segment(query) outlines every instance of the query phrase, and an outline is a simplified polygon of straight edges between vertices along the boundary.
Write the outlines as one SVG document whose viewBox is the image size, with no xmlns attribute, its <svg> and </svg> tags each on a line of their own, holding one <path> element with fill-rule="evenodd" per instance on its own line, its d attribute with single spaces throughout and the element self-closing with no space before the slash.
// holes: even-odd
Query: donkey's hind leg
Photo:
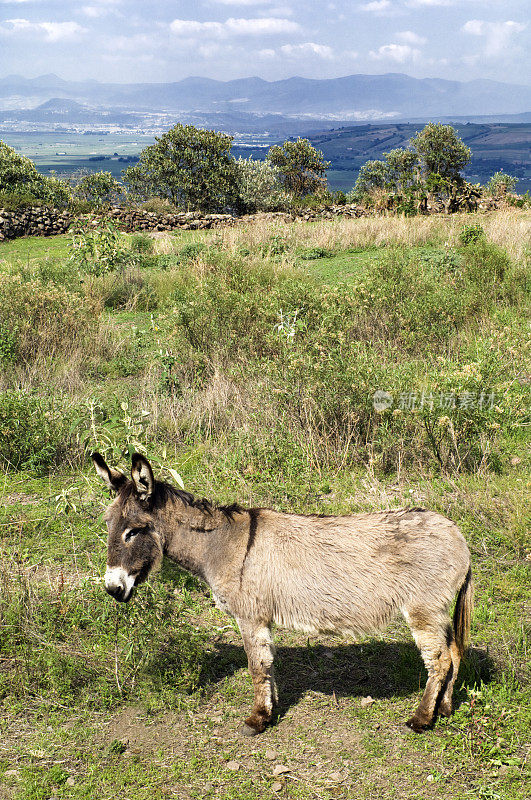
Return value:
<svg viewBox="0 0 531 800">
<path fill-rule="evenodd" d="M 274 708 L 278 701 L 274 675 L 274 646 L 269 626 L 257 624 L 246 620 L 238 620 L 248 661 L 249 669 L 253 683 L 255 697 L 253 709 L 250 716 L 246 719 L 242 732 L 248 736 L 252 736 L 263 731 L 272 720 Z"/>
<path fill-rule="evenodd" d="M 453 644 L 453 627 L 450 619 L 446 612 L 429 613 L 426 609 L 414 608 L 403 609 L 404 615 L 409 625 L 416 643 L 419 648 L 428 673 L 428 679 L 421 702 L 413 715 L 406 724 L 416 732 L 422 732 L 433 723 L 439 704 L 445 699 L 449 681 L 451 681 L 450 693 L 453 686 L 453 675 L 454 669 L 452 655 L 449 645 Z M 443 707 L 443 713 L 447 712 L 448 704 Z"/>
<path fill-rule="evenodd" d="M 452 665 L 449 671 L 446 682 L 446 687 L 439 706 L 440 714 L 449 718 L 452 712 L 452 700 L 454 684 L 459 670 L 461 656 L 453 635 L 453 626 L 451 629 L 451 640 L 449 646 L 450 653 L 452 661 Z M 450 638 L 450 629 L 447 636 Z"/>
</svg>

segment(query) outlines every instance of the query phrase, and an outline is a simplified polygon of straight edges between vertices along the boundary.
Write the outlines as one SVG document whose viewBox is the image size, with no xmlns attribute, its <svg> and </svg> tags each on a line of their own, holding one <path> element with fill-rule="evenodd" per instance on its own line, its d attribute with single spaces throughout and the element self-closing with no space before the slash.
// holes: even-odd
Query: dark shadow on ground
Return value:
<svg viewBox="0 0 531 800">
<path fill-rule="evenodd" d="M 279 715 L 283 716 L 289 708 L 297 703 L 306 692 L 314 691 L 327 695 L 339 697 L 370 696 L 375 699 L 391 698 L 399 696 L 407 696 L 423 689 L 427 679 L 427 674 L 418 650 L 413 642 L 389 642 L 376 640 L 355 644 L 340 644 L 335 646 L 316 644 L 305 646 L 278 646 L 275 666 L 280 698 Z M 208 689 L 247 665 L 244 648 L 218 641 L 205 660 L 200 678 L 201 685 Z M 468 656 L 461 667 L 454 691 L 455 706 L 466 696 L 466 689 L 492 679 L 494 668 L 492 660 L 486 652 L 472 647 Z"/>
</svg>

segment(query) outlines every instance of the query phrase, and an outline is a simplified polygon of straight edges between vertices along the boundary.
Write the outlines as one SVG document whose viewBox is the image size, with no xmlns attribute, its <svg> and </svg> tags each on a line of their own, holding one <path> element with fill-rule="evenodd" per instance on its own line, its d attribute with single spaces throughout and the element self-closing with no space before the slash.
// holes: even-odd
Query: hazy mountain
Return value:
<svg viewBox="0 0 531 800">
<path fill-rule="evenodd" d="M 95 81 L 74 82 L 64 80 L 53 74 L 31 79 L 12 74 L 0 79 L 0 105 L 5 108 L 34 106 L 54 98 L 70 99 L 93 106 L 126 109 L 130 111 L 223 112 L 235 111 L 257 114 L 277 114 L 300 117 L 306 116 L 344 120 L 394 118 L 422 118 L 428 116 L 520 114 L 531 110 L 531 87 L 506 84 L 488 80 L 462 82 L 439 79 L 416 79 L 403 74 L 390 73 L 383 75 L 353 75 L 334 79 L 314 80 L 297 77 L 271 82 L 255 77 L 224 82 L 206 78 L 192 77 L 173 83 L 147 84 L 106 84 Z"/>
</svg>

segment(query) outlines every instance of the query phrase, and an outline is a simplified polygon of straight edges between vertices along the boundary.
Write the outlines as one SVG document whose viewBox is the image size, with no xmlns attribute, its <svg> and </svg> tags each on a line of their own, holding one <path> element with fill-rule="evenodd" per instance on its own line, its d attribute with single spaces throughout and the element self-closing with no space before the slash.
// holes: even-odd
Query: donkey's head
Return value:
<svg viewBox="0 0 531 800">
<path fill-rule="evenodd" d="M 108 530 L 108 544 L 107 567 L 105 575 L 105 590 L 118 601 L 127 602 L 132 596 L 134 587 L 146 580 L 151 570 L 162 561 L 163 547 L 161 535 L 157 528 L 157 515 L 154 511 L 155 482 L 152 469 L 148 461 L 140 454 L 133 454 L 130 480 L 120 471 L 110 468 L 99 453 L 93 453 L 92 458 L 97 472 L 107 486 L 117 492 L 117 496 L 107 509 L 104 516 Z"/>
</svg>

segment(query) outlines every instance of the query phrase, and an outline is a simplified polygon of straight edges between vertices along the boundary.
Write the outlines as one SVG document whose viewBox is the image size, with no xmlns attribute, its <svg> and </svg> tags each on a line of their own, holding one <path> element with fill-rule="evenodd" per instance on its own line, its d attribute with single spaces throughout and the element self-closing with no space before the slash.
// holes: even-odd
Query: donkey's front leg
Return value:
<svg viewBox="0 0 531 800">
<path fill-rule="evenodd" d="M 253 709 L 251 714 L 245 721 L 242 732 L 248 736 L 252 736 L 263 731 L 272 720 L 273 711 L 277 701 L 277 692 L 274 677 L 274 646 L 269 626 L 251 621 L 238 619 L 238 623 L 242 634 L 244 646 L 248 659 L 248 665 L 253 683 L 255 696 Z"/>
</svg>

